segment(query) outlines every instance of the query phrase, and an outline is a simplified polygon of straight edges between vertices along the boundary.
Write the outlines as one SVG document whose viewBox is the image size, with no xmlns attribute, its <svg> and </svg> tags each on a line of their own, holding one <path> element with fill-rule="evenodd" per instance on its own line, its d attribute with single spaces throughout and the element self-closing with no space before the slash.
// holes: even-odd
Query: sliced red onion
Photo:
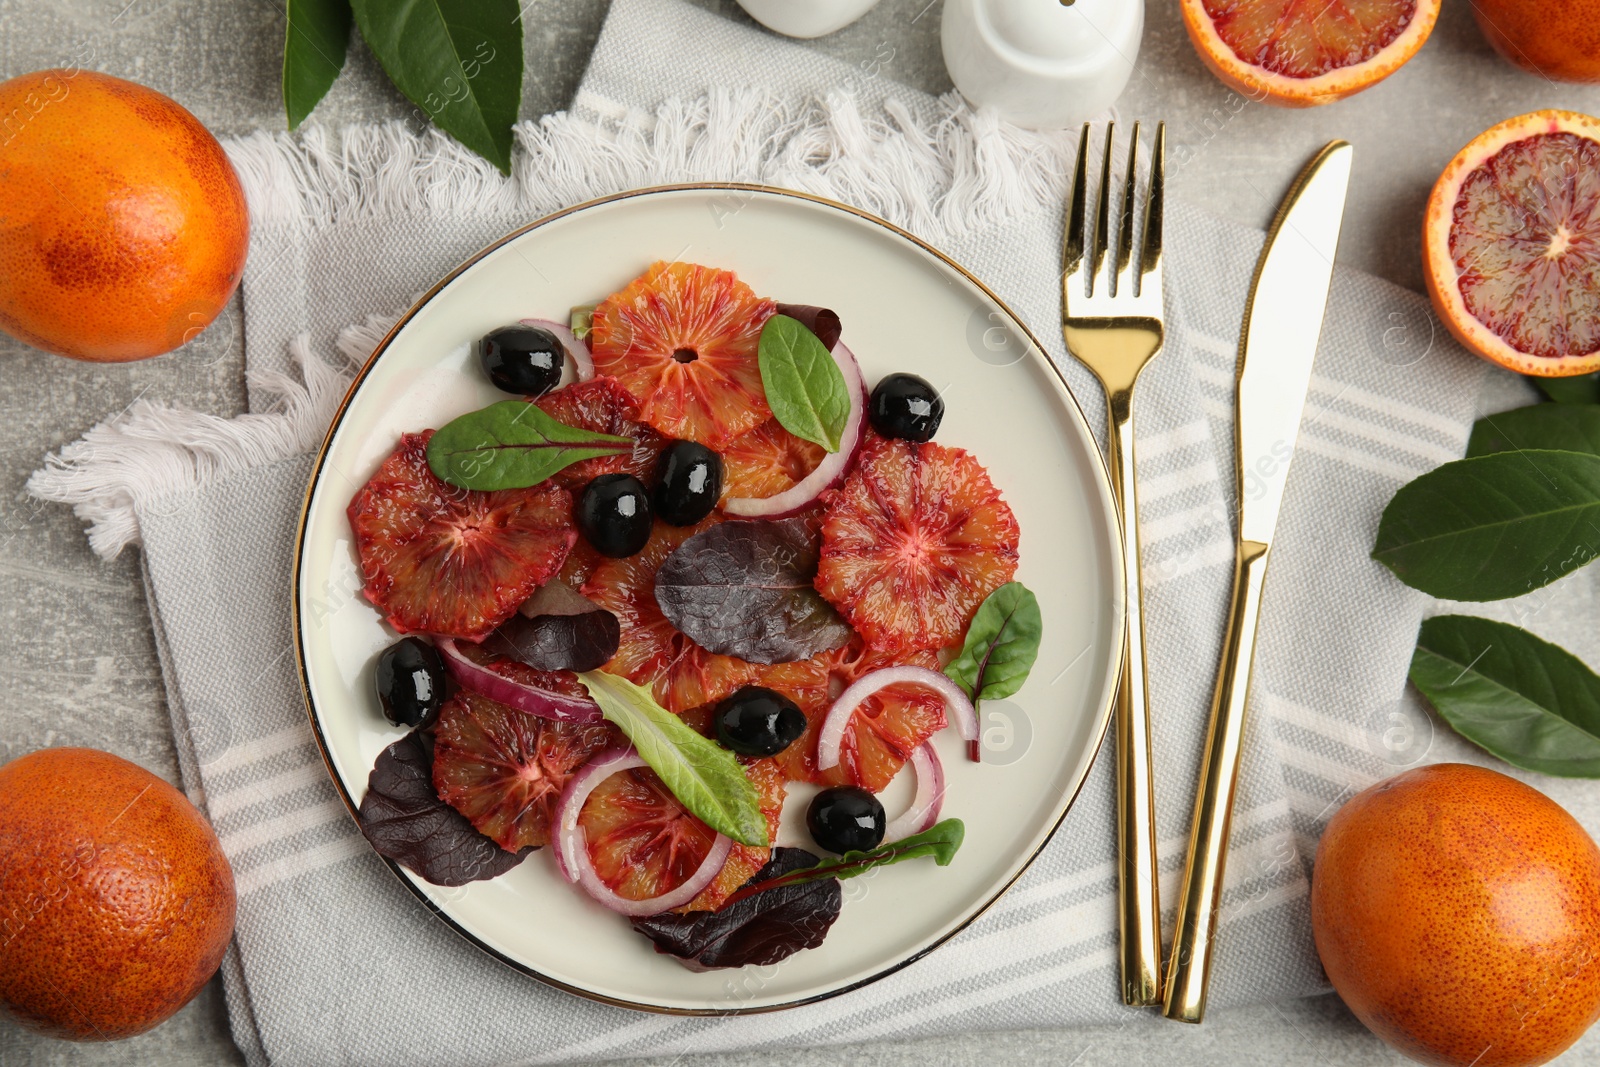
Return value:
<svg viewBox="0 0 1600 1067">
<path fill-rule="evenodd" d="M 690 902 L 712 882 L 725 864 L 733 843 L 729 837 L 718 834 L 702 864 L 686 881 L 667 893 L 643 900 L 634 900 L 620 896 L 607 887 L 594 868 L 579 817 L 587 798 L 598 785 L 613 774 L 648 766 L 632 748 L 614 748 L 593 757 L 570 779 L 561 797 L 556 814 L 556 856 L 558 867 L 569 882 L 574 882 L 605 907 L 627 916 L 651 916 L 682 906 Z"/>
<path fill-rule="evenodd" d="M 823 771 L 838 765 L 844 736 L 854 711 L 868 698 L 880 690 L 897 684 L 918 685 L 930 688 L 943 697 L 948 716 L 955 724 L 961 737 L 969 742 L 974 752 L 978 738 L 978 721 L 973 704 L 958 684 L 940 672 L 913 665 L 900 665 L 876 670 L 868 673 L 846 688 L 829 709 L 818 738 L 817 765 Z"/>
<path fill-rule="evenodd" d="M 841 437 L 841 445 L 837 452 L 826 454 L 815 469 L 789 489 L 769 498 L 731 498 L 722 504 L 725 513 L 738 517 L 763 518 L 782 518 L 811 506 L 822 493 L 840 483 L 852 467 L 865 435 L 867 398 L 865 383 L 855 357 L 842 342 L 834 346 L 831 353 L 843 376 L 852 399 L 851 410 Z"/>
<path fill-rule="evenodd" d="M 539 319 L 523 319 L 521 324 L 546 330 L 553 334 L 561 341 L 573 363 L 577 381 L 588 381 L 595 377 L 594 365 L 588 346 L 574 335 L 568 325 L 551 320 Z"/>
<path fill-rule="evenodd" d="M 469 659 L 460 651 L 454 639 L 441 637 L 434 640 L 449 672 L 463 687 L 528 714 L 550 719 L 578 723 L 598 722 L 602 720 L 600 708 L 592 699 L 549 690 L 509 678 Z"/>
<path fill-rule="evenodd" d="M 909 762 L 916 777 L 916 791 L 910 806 L 886 826 L 883 843 L 888 844 L 928 829 L 937 821 L 942 804 L 945 787 L 942 763 L 930 742 L 924 742 L 913 753 Z"/>
</svg>

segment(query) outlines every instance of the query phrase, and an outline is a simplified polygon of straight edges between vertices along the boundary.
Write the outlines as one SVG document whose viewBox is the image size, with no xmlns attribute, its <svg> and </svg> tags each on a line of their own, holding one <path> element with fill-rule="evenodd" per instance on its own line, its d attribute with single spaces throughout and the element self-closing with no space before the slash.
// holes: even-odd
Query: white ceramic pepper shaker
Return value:
<svg viewBox="0 0 1600 1067">
<path fill-rule="evenodd" d="M 973 105 L 994 107 L 1010 122 L 1037 130 L 1075 127 L 1105 111 L 1123 91 L 1131 74 L 1142 35 L 1144 0 L 946 0 L 942 24 L 942 52 L 953 83 Z"/>
<path fill-rule="evenodd" d="M 753 18 L 775 32 L 791 37 L 812 38 L 832 33 L 857 20 L 876 4 L 879 0 L 738 0 L 739 4 Z"/>
</svg>

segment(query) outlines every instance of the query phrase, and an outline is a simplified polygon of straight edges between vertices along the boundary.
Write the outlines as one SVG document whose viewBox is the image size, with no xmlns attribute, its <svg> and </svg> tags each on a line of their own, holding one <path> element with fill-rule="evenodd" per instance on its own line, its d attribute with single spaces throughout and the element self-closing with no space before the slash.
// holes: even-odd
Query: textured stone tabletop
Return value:
<svg viewBox="0 0 1600 1067">
<path fill-rule="evenodd" d="M 127 366 L 94 366 L 58 359 L 0 336 L 0 618 L 9 647 L 0 659 L 0 762 L 40 747 L 69 744 L 111 749 L 176 782 L 177 770 L 135 551 L 106 564 L 91 556 L 77 520 L 64 508 L 36 506 L 21 486 L 42 457 L 142 396 L 229 415 L 244 408 L 238 300 L 197 343 L 173 355 Z M 1168 120 L 1173 195 L 1261 228 L 1299 164 L 1327 139 L 1343 136 L 1357 148 L 1341 261 L 1420 290 L 1419 215 L 1433 181 L 1455 150 L 1501 118 L 1544 106 L 1600 113 L 1600 87 L 1555 85 L 1507 66 L 1483 44 L 1465 3 L 1447 2 L 1436 32 L 1417 58 L 1382 86 L 1342 103 L 1306 112 L 1283 111 L 1245 101 L 1225 89 L 1198 63 L 1180 23 L 1176 0 L 1152 0 L 1137 69 L 1119 108 L 1126 116 Z M 280 0 L 0 0 L 0 79 L 45 67 L 76 64 L 134 79 L 177 98 L 220 136 L 285 126 L 278 93 L 284 16 Z M 1134 1014 L 1122 1027 L 973 1036 L 853 1048 L 681 1058 L 680 1065 L 808 1065 L 847 1062 L 881 1067 L 1128 1063 L 1382 1064 L 1406 1062 L 1367 1033 L 1333 996 L 1217 1014 L 1197 1029 Z M 0 1020 L 0 1064 L 206 1064 L 243 1062 L 229 1039 L 220 987 L 215 981 L 197 1000 L 152 1033 L 117 1045 L 74 1045 L 34 1037 Z M 811 46 L 931 93 L 950 89 L 939 50 L 940 0 L 884 0 L 862 21 Z M 528 118 L 563 108 L 580 78 L 607 8 L 607 0 L 526 0 L 527 70 L 522 112 Z M 328 125 L 402 117 L 411 111 L 357 40 L 345 73 L 316 113 Z M 1600 1063 L 1600 1036 L 1593 1032 L 1562 1059 L 1562 1063 Z M 745 19 L 732 0 L 693 0 L 734 19 Z"/>
</svg>

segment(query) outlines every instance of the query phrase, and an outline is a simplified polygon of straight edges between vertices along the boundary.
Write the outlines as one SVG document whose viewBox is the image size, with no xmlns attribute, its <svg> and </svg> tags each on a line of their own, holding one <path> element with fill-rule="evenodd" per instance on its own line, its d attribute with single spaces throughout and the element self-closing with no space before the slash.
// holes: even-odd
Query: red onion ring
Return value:
<svg viewBox="0 0 1600 1067">
<path fill-rule="evenodd" d="M 516 681 L 474 662 L 463 655 L 452 638 L 436 637 L 435 643 L 449 672 L 463 687 L 528 714 L 548 719 L 577 723 L 592 723 L 602 721 L 601 709 L 592 699 L 561 693 Z"/>
<path fill-rule="evenodd" d="M 648 766 L 632 748 L 614 748 L 593 757 L 570 779 L 559 801 L 555 821 L 556 839 L 555 853 L 559 870 L 568 881 L 580 885 L 590 896 L 609 909 L 627 916 L 652 916 L 689 903 L 713 881 L 726 862 L 733 843 L 729 837 L 718 834 L 702 864 L 686 881 L 667 893 L 643 900 L 634 900 L 620 896 L 605 885 L 594 868 L 584 832 L 578 821 L 585 801 L 600 783 L 615 773 Z"/>
<path fill-rule="evenodd" d="M 976 751 L 979 732 L 976 710 L 964 690 L 946 675 L 928 668 L 910 665 L 898 665 L 869 672 L 845 689 L 829 709 L 818 737 L 817 766 L 824 771 L 838 765 L 845 731 L 856 708 L 879 690 L 897 684 L 913 684 L 930 688 L 943 697 L 946 709 L 963 739 Z"/>
<path fill-rule="evenodd" d="M 577 381 L 587 381 L 595 378 L 595 369 L 588 346 L 574 335 L 568 325 L 551 320 L 539 319 L 523 319 L 521 324 L 546 330 L 556 336 L 562 343 L 573 363 Z"/>
<path fill-rule="evenodd" d="M 909 762 L 916 777 L 916 790 L 910 806 L 886 826 L 883 843 L 887 844 L 926 830 L 937 822 L 943 799 L 945 787 L 942 763 L 930 742 L 924 742 L 913 753 Z"/>
<path fill-rule="evenodd" d="M 830 351 L 842 374 L 852 397 L 851 410 L 841 437 L 841 445 L 837 452 L 826 454 L 815 469 L 789 489 L 768 498 L 730 498 L 722 504 L 727 515 L 751 518 L 782 518 L 811 506 L 822 493 L 840 483 L 851 469 L 865 436 L 867 393 L 863 377 L 855 357 L 842 342 Z"/>
</svg>

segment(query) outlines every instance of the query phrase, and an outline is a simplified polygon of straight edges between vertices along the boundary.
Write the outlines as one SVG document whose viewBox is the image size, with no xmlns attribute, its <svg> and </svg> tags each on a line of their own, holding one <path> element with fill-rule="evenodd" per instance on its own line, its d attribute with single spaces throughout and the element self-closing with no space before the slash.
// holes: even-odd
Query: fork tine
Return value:
<svg viewBox="0 0 1600 1067">
<path fill-rule="evenodd" d="M 1070 283 L 1075 278 L 1080 281 L 1086 245 L 1085 236 L 1087 185 L 1087 158 L 1089 142 L 1090 125 L 1085 123 L 1081 133 L 1066 222 L 1063 254 L 1064 294 L 1070 293 Z M 1080 283 L 1078 296 L 1083 294 L 1083 287 Z"/>
<path fill-rule="evenodd" d="M 1153 275 L 1159 283 L 1161 262 L 1164 197 L 1164 170 L 1165 122 L 1159 122 L 1152 150 L 1149 186 L 1141 249 L 1139 289 L 1142 295 L 1144 279 Z"/>
<path fill-rule="evenodd" d="M 1136 195 L 1136 170 L 1140 128 L 1140 122 L 1136 120 L 1133 125 L 1123 192 L 1115 256 L 1116 296 L 1132 295 L 1133 287 L 1129 271 L 1133 250 L 1133 229 Z"/>
<path fill-rule="evenodd" d="M 1097 282 L 1104 282 L 1104 288 L 1098 291 L 1100 296 L 1111 296 L 1109 280 L 1102 277 L 1109 242 L 1109 214 L 1111 179 L 1112 151 L 1114 136 L 1114 122 L 1107 123 L 1096 210 L 1096 222 L 1090 264 L 1089 292 L 1092 297 L 1097 293 Z"/>
</svg>

